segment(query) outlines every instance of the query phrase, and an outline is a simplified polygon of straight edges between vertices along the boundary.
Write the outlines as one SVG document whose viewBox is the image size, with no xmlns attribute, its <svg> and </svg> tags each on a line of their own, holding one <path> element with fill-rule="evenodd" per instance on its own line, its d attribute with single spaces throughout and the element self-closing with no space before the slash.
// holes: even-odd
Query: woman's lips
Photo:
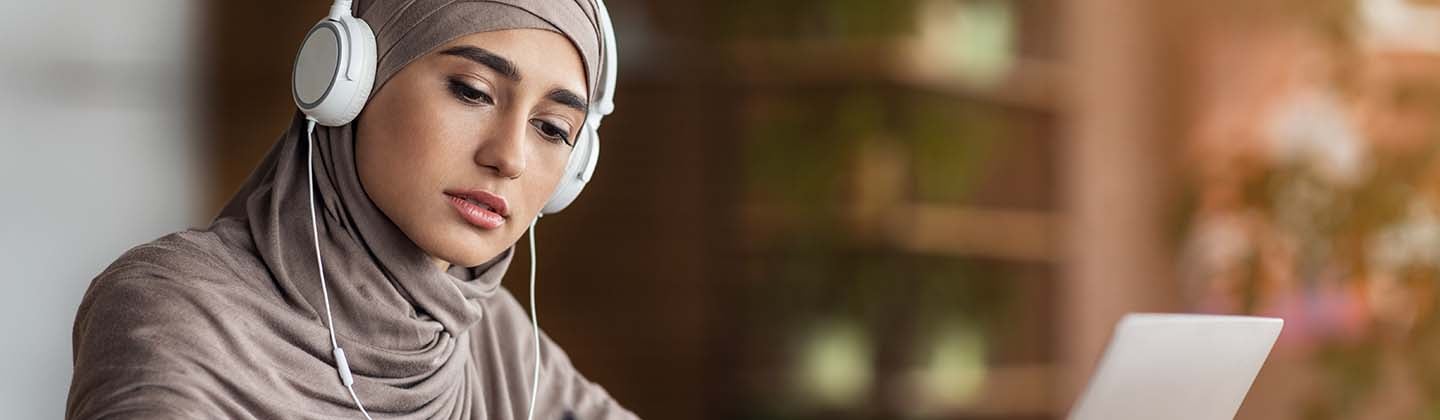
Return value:
<svg viewBox="0 0 1440 420">
<path fill-rule="evenodd" d="M 503 198 L 487 193 L 478 194 L 474 193 L 459 193 L 445 192 L 447 198 L 451 205 L 460 215 L 464 219 L 471 224 L 484 229 L 495 229 L 506 223 L 506 216 L 502 214 L 506 211 Z"/>
</svg>

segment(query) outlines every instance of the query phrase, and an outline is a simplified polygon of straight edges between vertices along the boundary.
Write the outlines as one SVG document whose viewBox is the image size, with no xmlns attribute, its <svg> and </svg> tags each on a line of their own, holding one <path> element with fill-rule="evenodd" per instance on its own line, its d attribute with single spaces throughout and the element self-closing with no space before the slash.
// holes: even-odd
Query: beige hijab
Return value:
<svg viewBox="0 0 1440 420">
<path fill-rule="evenodd" d="M 304 118 L 297 111 L 288 129 L 210 227 L 172 234 L 130 250 L 92 281 L 77 313 L 73 334 L 74 369 L 66 418 L 361 418 L 334 370 L 310 231 L 306 182 Z M 513 247 L 485 264 L 442 271 L 372 203 L 360 185 L 354 159 L 355 126 L 316 129 L 315 186 L 320 238 L 336 331 L 355 377 L 355 390 L 374 418 L 523 419 L 528 408 L 533 364 L 529 319 L 517 301 L 498 284 L 511 261 Z M 585 61 L 588 83 L 597 78 L 600 41 L 592 0 L 526 0 L 480 1 L 397 0 L 355 2 L 355 13 L 374 28 L 379 56 L 376 89 L 411 61 L 452 40 L 471 33 L 514 28 L 537 28 L 561 33 L 571 40 Z M 583 378 L 556 344 L 542 337 L 543 364 L 536 419 L 634 419 L 602 389 Z"/>
</svg>

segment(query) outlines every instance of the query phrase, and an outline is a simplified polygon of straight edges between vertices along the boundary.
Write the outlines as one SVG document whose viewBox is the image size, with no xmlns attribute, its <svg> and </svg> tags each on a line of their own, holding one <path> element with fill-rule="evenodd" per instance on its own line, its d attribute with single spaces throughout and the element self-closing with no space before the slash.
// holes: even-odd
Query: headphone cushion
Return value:
<svg viewBox="0 0 1440 420">
<path fill-rule="evenodd" d="M 598 132 L 593 124 L 587 124 L 570 155 L 566 165 L 565 171 L 556 189 L 540 212 L 542 216 L 556 213 L 564 209 L 576 199 L 591 178 L 599 157 L 599 145 Z"/>
<path fill-rule="evenodd" d="M 355 27 L 360 36 L 356 37 L 360 42 L 353 51 L 361 55 L 361 73 L 354 82 L 356 90 L 340 116 L 341 125 L 351 122 L 361 113 L 373 89 L 375 73 L 377 65 L 377 50 L 375 36 L 371 28 L 365 21 L 352 18 Z"/>
</svg>

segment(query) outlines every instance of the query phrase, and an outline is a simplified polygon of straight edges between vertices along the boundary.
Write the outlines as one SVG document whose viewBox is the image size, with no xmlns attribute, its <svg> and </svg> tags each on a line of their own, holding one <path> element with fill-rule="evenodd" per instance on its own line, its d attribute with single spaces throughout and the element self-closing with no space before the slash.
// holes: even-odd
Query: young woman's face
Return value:
<svg viewBox="0 0 1440 420">
<path fill-rule="evenodd" d="M 475 33 L 455 40 L 414 61 L 398 72 L 374 95 L 358 119 L 356 158 L 360 180 L 371 199 L 407 236 L 437 260 L 437 264 L 478 265 L 494 257 L 517 241 L 557 186 L 583 122 L 587 100 L 583 64 L 576 50 L 563 35 L 534 28 Z"/>
</svg>

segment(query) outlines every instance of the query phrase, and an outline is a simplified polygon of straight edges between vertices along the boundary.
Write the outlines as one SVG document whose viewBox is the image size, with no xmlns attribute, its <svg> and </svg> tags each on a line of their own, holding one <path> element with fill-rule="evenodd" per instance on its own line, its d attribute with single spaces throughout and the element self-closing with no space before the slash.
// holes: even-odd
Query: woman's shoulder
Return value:
<svg viewBox="0 0 1440 420">
<path fill-rule="evenodd" d="M 237 230 L 243 231 L 243 226 L 231 226 L 238 222 L 231 219 L 221 219 L 205 229 L 190 229 L 172 233 L 133 247 L 125 252 L 98 275 L 97 280 L 107 278 L 147 277 L 166 278 L 181 277 L 189 279 L 205 279 L 219 276 L 236 275 L 238 270 L 248 262 L 255 263 L 253 247 L 247 235 L 235 234 Z"/>
<path fill-rule="evenodd" d="M 108 266 L 91 281 L 82 300 L 78 315 L 82 317 L 96 304 L 121 303 L 130 310 L 171 309 L 214 299 L 219 296 L 235 292 L 254 293 L 261 282 L 243 273 L 264 273 L 263 266 L 248 248 L 247 236 L 235 234 L 236 227 L 226 225 L 233 222 L 222 220 L 205 229 L 193 229 L 172 233 L 129 249 Z"/>
<path fill-rule="evenodd" d="M 244 302 L 268 302 L 275 292 L 265 290 L 265 271 L 254 271 L 255 257 L 246 254 L 244 244 L 227 237 L 234 228 L 216 223 L 205 229 L 193 229 L 169 234 L 129 249 L 92 280 L 84 293 L 76 312 L 72 333 L 77 359 L 82 350 L 101 342 L 152 341 L 189 342 L 217 332 L 226 324 L 249 322 Z"/>
<path fill-rule="evenodd" d="M 235 243 L 227 243 L 224 233 L 210 229 L 176 232 L 131 248 L 91 281 L 76 313 L 72 333 L 73 373 L 67 411 L 69 417 L 84 418 L 102 417 L 99 413 L 116 413 L 128 410 L 166 410 L 165 416 L 188 416 L 218 409 L 194 390 L 215 379 L 196 373 L 207 371 L 203 364 L 226 356 L 231 351 L 222 345 L 237 323 L 248 322 L 244 312 L 235 310 L 236 293 L 249 293 L 234 268 Z M 115 392 L 123 388 L 132 392 Z"/>
<path fill-rule="evenodd" d="M 217 220 L 204 229 L 189 229 L 165 235 L 146 243 L 135 246 L 123 253 L 92 280 L 92 286 L 111 282 L 124 283 L 132 281 L 177 282 L 183 287 L 208 286 L 236 286 L 258 273 L 267 272 L 259 258 L 243 221 L 228 218 Z"/>
</svg>

